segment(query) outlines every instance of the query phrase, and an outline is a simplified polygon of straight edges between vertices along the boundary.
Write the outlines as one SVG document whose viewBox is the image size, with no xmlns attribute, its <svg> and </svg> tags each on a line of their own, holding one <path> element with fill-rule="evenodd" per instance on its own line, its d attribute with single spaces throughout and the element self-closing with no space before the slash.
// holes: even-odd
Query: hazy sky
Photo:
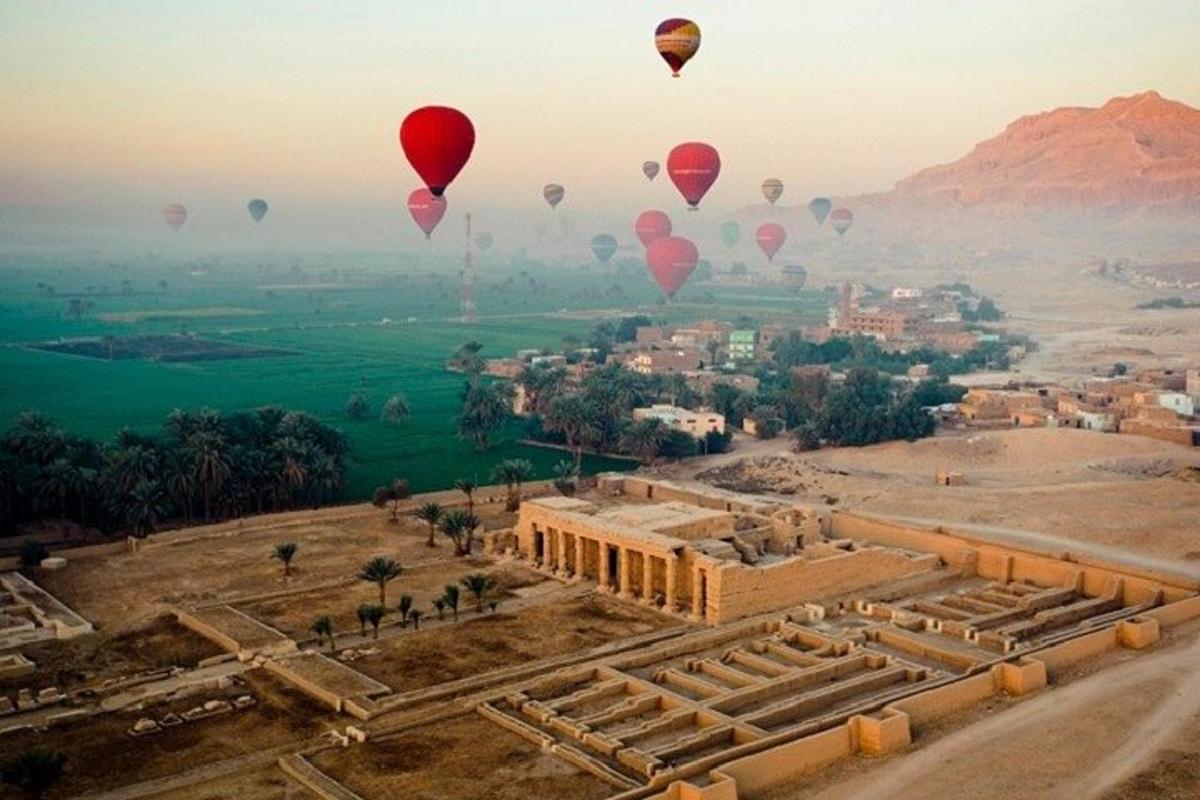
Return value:
<svg viewBox="0 0 1200 800">
<path fill-rule="evenodd" d="M 249 196 L 267 196 L 276 212 L 291 208 L 315 220 L 328 209 L 394 212 L 417 180 L 397 146 L 396 127 L 408 110 L 430 102 L 457 106 L 473 117 L 479 139 L 472 160 L 451 190 L 452 206 L 540 213 L 540 187 L 551 179 L 567 186 L 566 208 L 615 215 L 676 202 L 664 175 L 651 186 L 640 176 L 640 163 L 687 139 L 707 140 L 722 152 L 724 172 L 706 202 L 714 211 L 756 202 L 761 179 L 777 175 L 788 184 L 783 202 L 881 189 L 922 166 L 953 160 L 1018 116 L 1062 105 L 1098 105 L 1109 97 L 1154 88 L 1169 97 L 1200 106 L 1200 2 L 1139 0 L 888 0 L 805 3 L 794 0 L 445 0 L 329 1 L 0 0 L 0 215 L 28 205 L 155 214 L 165 201 L 186 202 L 197 221 L 243 211 Z M 700 23 L 704 44 L 681 78 L 674 81 L 652 47 L 652 31 L 660 19 L 681 14 Z"/>
</svg>

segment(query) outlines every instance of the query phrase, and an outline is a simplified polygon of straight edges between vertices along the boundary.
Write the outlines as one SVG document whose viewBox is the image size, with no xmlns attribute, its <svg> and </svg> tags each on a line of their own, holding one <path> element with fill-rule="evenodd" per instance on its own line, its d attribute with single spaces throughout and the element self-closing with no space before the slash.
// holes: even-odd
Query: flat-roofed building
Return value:
<svg viewBox="0 0 1200 800">
<path fill-rule="evenodd" d="M 656 404 L 649 407 L 633 409 L 634 420 L 651 419 L 659 419 L 670 428 L 684 432 L 699 438 L 711 432 L 725 434 L 725 419 L 723 415 L 712 411 L 696 411 L 665 404 Z"/>
</svg>

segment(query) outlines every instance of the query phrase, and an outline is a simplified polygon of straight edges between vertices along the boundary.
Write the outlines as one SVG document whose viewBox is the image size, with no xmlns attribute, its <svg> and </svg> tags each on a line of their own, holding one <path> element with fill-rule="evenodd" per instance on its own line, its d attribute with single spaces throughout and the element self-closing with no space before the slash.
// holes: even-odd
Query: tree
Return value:
<svg viewBox="0 0 1200 800">
<path fill-rule="evenodd" d="M 444 618 L 444 611 L 447 605 L 447 600 L 443 597 L 435 599 L 432 603 L 437 613 L 439 621 Z"/>
<path fill-rule="evenodd" d="M 390 514 L 389 521 L 394 524 L 398 522 L 400 502 L 410 498 L 412 493 L 407 480 L 398 478 L 393 480 L 392 485 L 376 487 L 372 494 L 372 504 L 379 508 L 385 508 L 390 504 Z"/>
<path fill-rule="evenodd" d="M 559 397 L 548 407 L 545 419 L 547 429 L 561 433 L 574 454 L 574 464 L 577 469 L 581 464 L 583 446 L 599 439 L 602 431 L 597 419 L 597 409 L 581 396 L 573 395 Z"/>
<path fill-rule="evenodd" d="M 562 461 L 555 465 L 553 472 L 553 486 L 562 496 L 569 497 L 574 496 L 578 488 L 578 480 L 579 474 L 572 462 L 568 461 Z"/>
<path fill-rule="evenodd" d="M 25 539 L 22 543 L 19 556 L 22 567 L 29 568 L 40 566 L 41 562 L 51 555 L 48 549 L 42 542 L 32 539 Z"/>
<path fill-rule="evenodd" d="M 670 430 L 662 420 L 655 417 L 650 417 L 633 422 L 628 426 L 621 440 L 621 447 L 646 463 L 653 463 L 660 449 L 670 435 Z"/>
<path fill-rule="evenodd" d="M 402 627 L 406 627 L 413 604 L 413 597 L 409 595 L 402 595 L 398 604 L 398 610 L 400 614 Z"/>
<path fill-rule="evenodd" d="M 329 616 L 320 616 L 310 625 L 310 631 L 317 636 L 318 643 L 318 647 L 323 643 L 325 638 L 328 637 L 330 645 L 330 650 L 335 649 L 335 642 L 334 631 L 332 621 Z"/>
<path fill-rule="evenodd" d="M 134 537 L 142 538 L 155 530 L 158 522 L 168 511 L 166 496 L 160 484 L 154 481 L 144 480 L 136 485 L 133 490 L 120 500 L 125 523 Z"/>
<path fill-rule="evenodd" d="M 474 511 L 474 503 L 473 496 L 475 491 L 478 487 L 476 482 L 471 479 L 462 478 L 458 479 L 454 482 L 454 487 L 466 495 L 468 506 L 468 513 L 473 515 Z"/>
<path fill-rule="evenodd" d="M 495 581 L 488 575 L 481 573 L 476 573 L 464 577 L 460 580 L 461 585 L 469 591 L 475 599 L 477 613 L 482 613 L 485 597 L 488 592 L 495 587 Z"/>
<path fill-rule="evenodd" d="M 402 422 L 411 415 L 411 409 L 405 395 L 401 393 L 396 393 L 389 397 L 385 402 L 382 408 L 381 415 L 381 419 L 385 422 L 393 424 L 398 424 Z"/>
<path fill-rule="evenodd" d="M 658 451 L 659 456 L 670 459 L 684 458 L 696 455 L 699 450 L 699 442 L 695 437 L 684 431 L 672 429 L 668 429 L 667 434 L 660 445 Z"/>
<path fill-rule="evenodd" d="M 476 379 L 468 382 L 462 393 L 462 409 L 457 422 L 457 431 L 460 438 L 471 441 L 479 453 L 487 450 L 493 433 L 505 423 L 511 414 L 511 403 L 512 385 L 504 383 L 494 383 L 486 384 Z"/>
<path fill-rule="evenodd" d="M 276 544 L 274 548 L 273 558 L 279 560 L 284 565 L 284 578 L 289 577 L 291 573 L 291 563 L 297 553 L 298 547 L 296 543 L 288 541 Z"/>
<path fill-rule="evenodd" d="M 379 594 L 379 604 L 386 608 L 386 584 L 403 574 L 403 567 L 395 560 L 381 556 L 375 556 L 364 564 L 357 577 L 365 582 L 374 583 L 378 586 Z"/>
<path fill-rule="evenodd" d="M 51 787 L 61 778 L 67 758 L 64 753 L 46 748 L 34 747 L 7 760 L 0 769 L 0 775 L 5 783 L 27 793 L 36 800 L 40 800 Z"/>
<path fill-rule="evenodd" d="M 455 543 L 455 556 L 462 556 L 469 555 L 471 551 L 471 542 L 474 530 L 479 524 L 479 519 L 469 512 L 461 509 L 453 509 L 444 513 L 438 523 L 440 530 Z"/>
<path fill-rule="evenodd" d="M 414 625 L 414 630 L 419 630 L 419 626 L 420 620 L 423 614 L 419 609 L 413 609 L 410 613 L 410 618 Z"/>
<path fill-rule="evenodd" d="M 430 501 L 422 505 L 416 512 L 416 517 L 428 525 L 428 533 L 427 546 L 432 547 L 436 546 L 435 537 L 438 523 L 443 515 L 443 511 L 441 507 L 438 503 Z"/>
<path fill-rule="evenodd" d="M 197 483 L 201 488 L 204 508 L 204 520 L 208 523 L 211 519 L 211 509 L 213 501 L 219 497 L 222 489 L 232 470 L 227 442 L 223 436 L 217 433 L 205 432 L 196 432 L 189 437 L 188 448 L 191 454 Z"/>
<path fill-rule="evenodd" d="M 451 609 L 454 621 L 458 621 L 458 611 L 460 600 L 460 592 L 458 586 L 452 584 L 444 585 L 444 590 L 443 599 L 447 607 Z"/>
<path fill-rule="evenodd" d="M 370 414 L 370 406 L 365 393 L 361 390 L 356 390 L 350 394 L 345 406 L 345 412 L 348 417 L 354 420 L 359 421 L 366 419 Z"/>
<path fill-rule="evenodd" d="M 492 480 L 497 483 L 504 483 L 507 489 L 506 511 L 516 511 L 520 506 L 522 484 L 533 478 L 533 466 L 530 461 L 523 459 L 510 459 L 502 462 L 495 467 L 492 472 Z"/>
<path fill-rule="evenodd" d="M 360 635 L 365 637 L 366 627 L 367 623 L 368 611 L 372 604 L 361 603 L 356 610 L 356 617 L 360 625 Z"/>
<path fill-rule="evenodd" d="M 385 610 L 383 606 L 375 604 L 368 604 L 366 608 L 366 620 L 371 626 L 373 630 L 373 638 L 378 640 L 378 633 L 380 625 L 385 615 Z"/>
</svg>

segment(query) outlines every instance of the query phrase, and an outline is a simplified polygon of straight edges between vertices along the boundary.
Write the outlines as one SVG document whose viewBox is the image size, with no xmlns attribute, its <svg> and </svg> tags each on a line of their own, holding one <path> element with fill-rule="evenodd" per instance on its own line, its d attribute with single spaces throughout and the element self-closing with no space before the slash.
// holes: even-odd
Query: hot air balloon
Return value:
<svg viewBox="0 0 1200 800">
<path fill-rule="evenodd" d="M 656 177 L 660 170 L 660 166 L 658 162 L 654 161 L 645 161 L 642 166 L 642 170 L 647 179 L 651 181 Z"/>
<path fill-rule="evenodd" d="M 476 235 L 475 240 L 475 244 L 483 251 L 489 250 L 494 241 L 493 235 L 489 232 L 484 231 Z"/>
<path fill-rule="evenodd" d="M 851 211 L 845 208 L 836 208 L 830 215 L 831 224 L 840 237 L 850 228 L 853 222 L 853 215 Z"/>
<path fill-rule="evenodd" d="M 803 289 L 807 279 L 807 271 L 805 267 L 801 265 L 785 265 L 781 271 L 781 275 L 783 283 L 794 292 L 798 292 Z"/>
<path fill-rule="evenodd" d="M 689 142 L 675 146 L 668 156 L 667 169 L 669 177 L 692 209 L 697 208 L 700 201 L 718 177 L 721 165 L 719 155 L 715 148 L 707 144 L 698 142 Z"/>
<path fill-rule="evenodd" d="M 268 209 L 268 205 L 265 200 L 258 198 L 250 200 L 247 207 L 251 216 L 256 223 L 260 222 L 264 217 Z"/>
<path fill-rule="evenodd" d="M 553 210 L 562 201 L 565 195 L 565 189 L 560 185 L 555 183 L 551 183 L 544 186 L 542 194 Z"/>
<path fill-rule="evenodd" d="M 813 216 L 819 225 L 823 224 L 832 209 L 832 203 L 829 198 L 823 197 L 817 197 L 809 202 L 808 207 Z"/>
<path fill-rule="evenodd" d="M 671 18 L 660 23 L 655 32 L 655 45 L 660 55 L 671 69 L 673 77 L 679 77 L 679 72 L 699 49 L 701 38 L 700 29 L 693 21 L 680 18 Z"/>
<path fill-rule="evenodd" d="M 475 131 L 471 122 L 461 111 L 443 106 L 426 106 L 411 112 L 402 122 L 399 132 L 400 143 L 408 160 L 434 196 L 439 197 L 459 173 L 470 157 L 475 140 Z"/>
<path fill-rule="evenodd" d="M 446 198 L 434 196 L 431 191 L 423 187 L 412 191 L 408 197 L 407 206 L 413 219 L 428 239 L 441 220 L 447 208 Z"/>
<path fill-rule="evenodd" d="M 178 231 L 181 226 L 186 222 L 188 214 L 186 207 L 177 203 L 172 203 L 165 206 L 162 211 L 163 216 L 166 223 L 173 231 Z"/>
<path fill-rule="evenodd" d="M 656 240 L 647 248 L 646 259 L 649 270 L 660 287 L 668 297 L 673 297 L 684 284 L 695 269 L 699 255 L 696 245 L 689 240 L 681 237 L 666 236 Z"/>
<path fill-rule="evenodd" d="M 607 264 L 617 249 L 618 245 L 617 239 L 609 234 L 597 234 L 591 241 L 591 250 L 599 261 L 603 264 Z"/>
<path fill-rule="evenodd" d="M 720 238 L 727 247 L 733 247 L 739 241 L 741 232 L 740 225 L 736 222 L 731 220 L 722 224 L 720 231 Z"/>
<path fill-rule="evenodd" d="M 777 178 L 768 178 L 763 181 L 761 188 L 764 198 L 773 206 L 782 194 L 784 186 L 782 181 Z"/>
<path fill-rule="evenodd" d="M 635 221 L 635 233 L 644 246 L 648 247 L 656 240 L 670 235 L 672 230 L 672 222 L 666 213 L 656 210 L 648 210 L 641 213 Z"/>
<path fill-rule="evenodd" d="M 782 226 L 775 223 L 766 223 L 758 227 L 755 234 L 757 243 L 770 261 L 783 245 L 787 237 L 786 231 Z"/>
</svg>

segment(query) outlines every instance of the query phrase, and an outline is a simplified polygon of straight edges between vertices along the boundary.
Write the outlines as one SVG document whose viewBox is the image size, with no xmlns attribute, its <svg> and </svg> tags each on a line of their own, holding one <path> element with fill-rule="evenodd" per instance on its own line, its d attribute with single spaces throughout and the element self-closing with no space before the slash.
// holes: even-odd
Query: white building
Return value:
<svg viewBox="0 0 1200 800">
<path fill-rule="evenodd" d="M 725 433 L 725 419 L 723 415 L 710 411 L 695 411 L 666 404 L 655 404 L 647 408 L 635 408 L 632 416 L 636 420 L 656 418 L 674 430 L 680 430 L 698 438 L 705 436 L 708 432 Z"/>
<path fill-rule="evenodd" d="M 1195 400 L 1190 394 L 1179 392 L 1162 392 L 1157 395 L 1158 404 L 1162 407 L 1167 408 L 1182 416 L 1190 418 L 1195 414 Z"/>
</svg>

